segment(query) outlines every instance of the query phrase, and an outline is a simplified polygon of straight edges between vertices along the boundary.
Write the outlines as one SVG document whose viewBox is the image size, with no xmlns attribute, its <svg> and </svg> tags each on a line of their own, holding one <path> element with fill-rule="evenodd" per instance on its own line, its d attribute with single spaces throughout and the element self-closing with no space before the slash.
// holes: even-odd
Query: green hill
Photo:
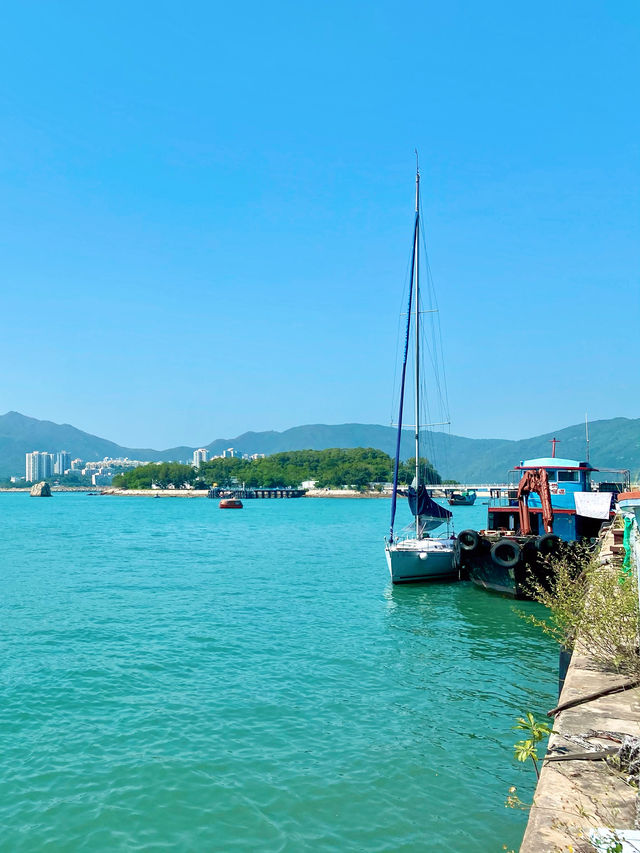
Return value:
<svg viewBox="0 0 640 853">
<path fill-rule="evenodd" d="M 555 435 L 561 442 L 557 451 L 560 456 L 581 459 L 585 457 L 584 423 L 531 438 L 515 441 L 499 439 L 475 439 L 425 432 L 423 436 L 423 453 L 434 461 L 442 477 L 469 482 L 500 482 L 505 480 L 506 472 L 522 459 L 548 455 L 550 451 L 549 440 Z M 95 461 L 106 457 L 127 457 L 144 461 L 190 460 L 194 447 L 182 446 L 160 451 L 147 448 L 128 448 L 79 430 L 68 424 L 61 425 L 24 416 L 15 411 L 0 416 L 0 477 L 24 473 L 25 453 L 34 450 L 53 452 L 63 449 L 87 461 Z M 218 439 L 206 446 L 212 455 L 231 447 L 242 453 L 275 453 L 293 450 L 322 450 L 333 448 L 374 447 L 391 455 L 395 453 L 396 431 L 391 427 L 361 424 L 323 425 L 318 424 L 295 427 L 284 431 L 248 432 L 234 438 Z M 616 418 L 590 423 L 590 458 L 595 467 L 630 468 L 633 477 L 640 475 L 640 419 Z M 403 437 L 401 448 L 402 459 L 414 456 L 412 435 L 408 431 Z"/>
<path fill-rule="evenodd" d="M 0 416 L 0 476 L 25 475 L 25 454 L 34 450 L 50 452 L 65 450 L 69 452 L 73 458 L 79 457 L 86 461 L 98 461 L 107 456 L 114 458 L 125 456 L 146 461 L 159 461 L 168 458 L 163 452 L 150 449 L 127 448 L 110 441 L 82 431 L 68 424 L 57 424 L 52 422 L 33 418 L 12 411 Z M 172 459 L 174 453 L 181 453 L 180 459 L 190 457 L 192 448 L 175 448 L 169 451 Z"/>
</svg>

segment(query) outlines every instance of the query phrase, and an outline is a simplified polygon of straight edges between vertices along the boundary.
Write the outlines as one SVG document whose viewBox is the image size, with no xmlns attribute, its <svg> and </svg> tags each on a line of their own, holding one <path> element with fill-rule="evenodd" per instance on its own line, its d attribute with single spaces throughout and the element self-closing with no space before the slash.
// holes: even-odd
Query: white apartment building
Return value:
<svg viewBox="0 0 640 853">
<path fill-rule="evenodd" d="M 54 474 L 64 475 L 66 471 L 70 469 L 71 465 L 71 457 L 69 452 L 65 451 L 58 451 L 55 455 Z"/>
<path fill-rule="evenodd" d="M 194 451 L 193 456 L 193 467 L 199 468 L 202 462 L 206 462 L 208 458 L 208 452 L 205 448 L 201 448 Z"/>
<path fill-rule="evenodd" d="M 52 476 L 54 465 L 54 458 L 53 454 L 45 452 L 34 451 L 25 455 L 26 469 L 26 480 L 29 482 L 38 482 Z"/>
</svg>

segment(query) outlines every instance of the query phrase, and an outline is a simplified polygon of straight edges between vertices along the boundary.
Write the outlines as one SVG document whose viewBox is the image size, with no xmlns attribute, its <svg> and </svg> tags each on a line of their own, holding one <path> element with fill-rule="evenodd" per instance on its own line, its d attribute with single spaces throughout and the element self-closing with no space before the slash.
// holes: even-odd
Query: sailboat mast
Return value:
<svg viewBox="0 0 640 853">
<path fill-rule="evenodd" d="M 391 503 L 391 516 L 389 542 L 394 542 L 394 526 L 397 504 L 398 486 L 400 459 L 403 419 L 406 375 L 410 341 L 412 308 L 413 290 L 415 275 L 415 248 L 417 236 L 418 221 L 414 218 L 413 247 L 409 280 L 409 289 L 407 309 L 407 317 L 401 377 L 401 382 L 399 408 L 394 469 L 394 476 Z"/>
<path fill-rule="evenodd" d="M 420 360 L 420 303 L 419 280 L 419 189 L 420 175 L 418 165 L 416 171 L 416 225 L 414 233 L 414 278 L 415 318 L 415 467 L 416 489 L 417 498 L 419 504 L 420 470 L 420 423 L 419 419 L 420 413 Z M 416 538 L 420 537 L 420 515 L 416 512 Z"/>
</svg>

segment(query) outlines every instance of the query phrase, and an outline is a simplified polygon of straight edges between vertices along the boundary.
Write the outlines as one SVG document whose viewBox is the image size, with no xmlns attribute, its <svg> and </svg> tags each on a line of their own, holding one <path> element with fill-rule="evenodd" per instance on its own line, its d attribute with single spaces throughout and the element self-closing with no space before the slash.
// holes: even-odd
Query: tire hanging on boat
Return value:
<svg viewBox="0 0 640 853">
<path fill-rule="evenodd" d="M 476 551 L 480 541 L 479 535 L 474 529 L 465 529 L 458 535 L 458 540 L 461 550 L 468 552 Z"/>
<path fill-rule="evenodd" d="M 547 533 L 536 540 L 536 547 L 539 553 L 543 555 L 554 553 L 556 551 L 561 540 L 557 535 L 551 533 Z"/>
<path fill-rule="evenodd" d="M 519 545 L 515 542 L 506 538 L 502 538 L 495 543 L 491 549 L 491 558 L 495 564 L 504 568 L 512 568 L 516 566 L 520 560 L 521 552 Z"/>
</svg>

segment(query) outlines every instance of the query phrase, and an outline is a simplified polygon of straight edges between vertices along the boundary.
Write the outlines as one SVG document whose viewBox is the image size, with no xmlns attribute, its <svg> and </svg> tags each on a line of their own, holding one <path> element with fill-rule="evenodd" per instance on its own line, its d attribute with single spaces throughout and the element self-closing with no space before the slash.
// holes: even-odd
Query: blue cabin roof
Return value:
<svg viewBox="0 0 640 853">
<path fill-rule="evenodd" d="M 588 462 L 556 457 L 541 457 L 536 459 L 523 460 L 517 468 L 518 469 L 538 468 L 563 469 L 580 469 L 589 471 L 594 470 Z"/>
</svg>

